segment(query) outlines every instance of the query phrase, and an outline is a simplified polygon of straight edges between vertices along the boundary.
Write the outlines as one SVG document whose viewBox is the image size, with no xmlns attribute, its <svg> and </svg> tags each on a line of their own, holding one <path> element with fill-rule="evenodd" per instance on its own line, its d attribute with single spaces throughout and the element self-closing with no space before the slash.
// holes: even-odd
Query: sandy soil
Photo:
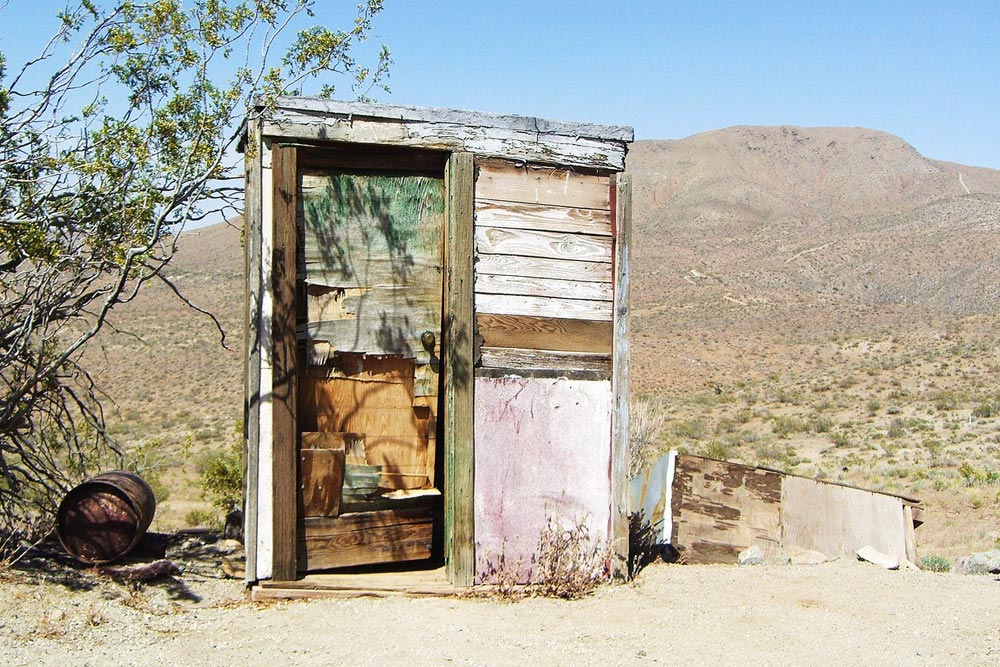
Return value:
<svg viewBox="0 0 1000 667">
<path fill-rule="evenodd" d="M 683 664 L 714 665 L 1000 665 L 1000 579 L 913 571 L 888 572 L 864 563 L 834 562 L 816 566 L 725 566 L 653 565 L 631 584 L 604 588 L 589 598 L 572 602 L 533 598 L 516 603 L 477 599 L 359 599 L 260 604 L 247 602 L 240 582 L 192 578 L 130 591 L 123 585 L 94 580 L 88 585 L 10 578 L 0 583 L 0 666 L 84 665 L 396 665 L 602 665 Z"/>
</svg>

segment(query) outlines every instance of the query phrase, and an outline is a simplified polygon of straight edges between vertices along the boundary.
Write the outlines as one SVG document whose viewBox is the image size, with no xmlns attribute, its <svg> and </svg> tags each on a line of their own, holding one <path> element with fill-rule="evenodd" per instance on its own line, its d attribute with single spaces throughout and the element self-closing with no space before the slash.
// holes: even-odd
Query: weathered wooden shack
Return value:
<svg viewBox="0 0 1000 667">
<path fill-rule="evenodd" d="M 416 569 L 442 562 L 451 585 L 469 586 L 486 576 L 490 560 L 500 554 L 529 559 L 549 521 L 588 525 L 592 537 L 613 547 L 612 569 L 623 567 L 628 543 L 626 468 L 628 345 L 627 336 L 629 183 L 622 173 L 632 128 L 548 121 L 537 118 L 287 97 L 249 117 L 245 145 L 247 169 L 246 578 L 252 582 L 292 582 L 308 573 L 379 563 L 410 563 Z"/>
</svg>

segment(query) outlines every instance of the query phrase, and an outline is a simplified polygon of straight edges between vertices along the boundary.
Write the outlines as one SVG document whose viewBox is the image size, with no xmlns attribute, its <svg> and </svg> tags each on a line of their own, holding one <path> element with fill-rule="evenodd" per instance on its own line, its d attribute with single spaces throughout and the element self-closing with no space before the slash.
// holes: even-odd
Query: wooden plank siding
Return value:
<svg viewBox="0 0 1000 667">
<path fill-rule="evenodd" d="M 614 244 L 609 176 L 534 165 L 520 165 L 494 160 L 477 162 L 475 237 L 475 301 L 480 349 L 477 362 L 482 369 L 537 373 L 594 373 L 597 379 L 611 376 L 613 301 L 612 277 Z"/>
</svg>

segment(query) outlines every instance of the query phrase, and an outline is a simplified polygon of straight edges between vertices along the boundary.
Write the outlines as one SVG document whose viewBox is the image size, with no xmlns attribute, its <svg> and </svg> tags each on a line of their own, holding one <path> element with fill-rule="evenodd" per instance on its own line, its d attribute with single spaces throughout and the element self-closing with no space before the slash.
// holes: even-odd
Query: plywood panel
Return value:
<svg viewBox="0 0 1000 667">
<path fill-rule="evenodd" d="M 300 437 L 302 449 L 343 449 L 347 452 L 351 451 L 356 445 L 364 440 L 365 436 L 363 433 L 335 432 L 303 432 Z"/>
<path fill-rule="evenodd" d="M 478 274 L 475 279 L 475 290 L 477 294 L 498 294 L 603 301 L 612 301 L 612 291 L 610 282 L 595 282 L 568 280 L 561 280 L 516 276 L 506 276 L 486 274 Z"/>
<path fill-rule="evenodd" d="M 612 243 L 610 238 L 557 232 L 542 232 L 526 230 L 508 229 L 496 227 L 477 226 L 475 230 L 475 246 L 478 253 L 525 256 L 564 260 L 595 262 L 610 262 L 612 255 Z"/>
<path fill-rule="evenodd" d="M 334 449 L 302 449 L 299 453 L 299 515 L 303 517 L 326 516 L 336 516 L 339 512 L 344 469 L 345 449 L 341 447 Z"/>
<path fill-rule="evenodd" d="M 781 545 L 782 477 L 780 473 L 688 455 L 679 455 L 676 464 L 672 502 L 672 511 L 674 523 L 672 543 L 689 563 L 736 563 L 739 552 L 751 546 L 759 546 L 766 555 L 775 554 Z"/>
<path fill-rule="evenodd" d="M 347 514 L 330 518 L 310 518 L 300 521 L 298 547 L 299 570 L 310 571 L 374 563 L 397 562 L 430 558 L 433 528 L 432 510 L 422 509 L 392 510 Z"/>
<path fill-rule="evenodd" d="M 612 277 L 612 264 L 605 262 L 591 262 L 541 258 L 511 255 L 479 254 L 476 259 L 475 270 L 477 275 L 489 274 L 585 281 L 610 282 Z"/>
<path fill-rule="evenodd" d="M 797 546 L 822 552 L 829 558 L 839 557 L 854 558 L 857 550 L 867 545 L 899 559 L 907 558 L 905 519 L 901 500 L 896 497 L 794 476 L 787 476 L 784 483 L 783 516 L 783 541 L 786 546 Z"/>
<path fill-rule="evenodd" d="M 484 577 L 488 562 L 503 551 L 508 563 L 529 563 L 550 518 L 564 524 L 588 523 L 593 538 L 604 542 L 608 536 L 610 513 L 610 492 L 609 485 L 611 390 L 609 382 L 521 378 L 475 378 L 475 527 L 477 575 Z"/>
<path fill-rule="evenodd" d="M 512 229 L 577 233 L 606 236 L 611 236 L 611 218 L 610 211 L 605 209 L 591 209 L 497 201 L 485 199 L 477 199 L 474 219 L 477 225 L 491 226 Z"/>
<path fill-rule="evenodd" d="M 609 189 L 609 177 L 576 173 L 571 170 L 523 165 L 519 166 L 509 163 L 497 161 L 478 161 L 479 172 L 476 182 L 476 198 L 514 202 L 609 210 L 610 206 Z"/>
<path fill-rule="evenodd" d="M 346 378 L 315 378 L 309 377 L 302 381 L 302 409 L 304 414 L 314 414 L 333 413 L 339 410 L 353 408 L 358 406 L 365 407 L 407 408 L 413 404 L 412 379 L 409 383 L 397 382 L 365 381 Z"/>
<path fill-rule="evenodd" d="M 382 435 L 414 437 L 427 437 L 429 431 L 434 433 L 426 414 L 422 419 L 412 407 L 401 408 L 376 406 L 359 406 L 330 412 L 316 414 L 319 431 L 373 433 Z"/>
<path fill-rule="evenodd" d="M 612 347 L 612 322 L 524 316 L 497 315 L 480 313 L 476 315 L 477 329 L 485 347 L 526 348 L 540 350 L 554 350 L 610 354 Z"/>
<path fill-rule="evenodd" d="M 476 294 L 475 300 L 477 312 L 504 315 L 521 315 L 557 318 L 608 321 L 612 321 L 612 307 L 610 301 L 592 301 L 573 299 L 485 294 Z"/>
</svg>

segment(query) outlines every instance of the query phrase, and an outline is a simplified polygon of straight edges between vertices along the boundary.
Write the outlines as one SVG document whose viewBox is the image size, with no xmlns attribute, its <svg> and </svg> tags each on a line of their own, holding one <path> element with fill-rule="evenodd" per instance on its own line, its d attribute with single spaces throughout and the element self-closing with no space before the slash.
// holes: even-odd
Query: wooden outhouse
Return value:
<svg viewBox="0 0 1000 667">
<path fill-rule="evenodd" d="M 592 538 L 611 546 L 610 571 L 621 571 L 627 551 L 626 455 L 628 364 L 627 334 L 629 185 L 622 173 L 632 128 L 549 121 L 528 117 L 287 97 L 249 117 L 244 147 L 247 167 L 246 573 L 250 582 L 291 582 L 307 573 L 381 563 L 403 563 L 393 569 L 443 567 L 452 586 L 480 582 L 499 553 L 526 563 L 549 526 L 586 523 Z"/>
</svg>

